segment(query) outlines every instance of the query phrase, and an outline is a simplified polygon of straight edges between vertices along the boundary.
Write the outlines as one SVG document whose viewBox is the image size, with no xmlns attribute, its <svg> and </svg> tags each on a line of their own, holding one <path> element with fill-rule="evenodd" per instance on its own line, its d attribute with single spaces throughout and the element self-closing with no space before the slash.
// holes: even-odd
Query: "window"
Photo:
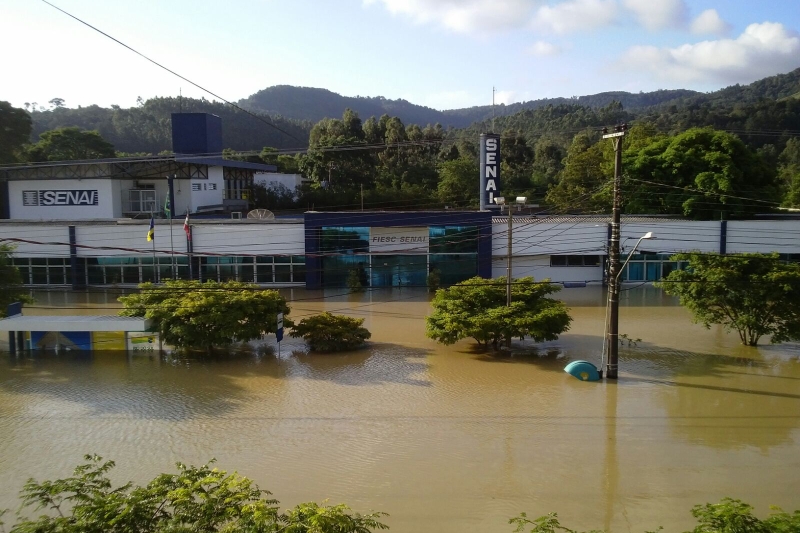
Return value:
<svg viewBox="0 0 800 533">
<path fill-rule="evenodd" d="M 550 257 L 550 267 L 562 267 L 566 266 L 573 267 L 596 267 L 600 265 L 600 256 L 596 255 L 554 255 Z"/>
</svg>

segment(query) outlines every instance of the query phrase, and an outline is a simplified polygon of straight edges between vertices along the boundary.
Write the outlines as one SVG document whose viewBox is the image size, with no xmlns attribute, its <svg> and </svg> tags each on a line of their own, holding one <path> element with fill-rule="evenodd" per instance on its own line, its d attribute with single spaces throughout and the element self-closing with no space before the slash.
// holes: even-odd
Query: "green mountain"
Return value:
<svg viewBox="0 0 800 533">
<path fill-rule="evenodd" d="M 345 97 L 328 90 L 284 85 L 267 88 L 240 101 L 239 105 L 258 115 L 259 119 L 225 104 L 201 99 L 166 97 L 153 98 L 134 108 L 88 106 L 75 109 L 61 107 L 46 111 L 34 111 L 32 141 L 36 140 L 41 132 L 59 127 L 70 126 L 97 130 L 120 151 L 154 153 L 171 150 L 170 114 L 177 111 L 214 113 L 222 118 L 224 146 L 240 151 L 259 150 L 266 145 L 281 148 L 305 148 L 313 124 L 325 117 L 339 118 L 347 107 L 356 111 L 362 119 L 387 115 L 400 118 L 405 125 L 440 124 L 459 129 L 451 134 L 464 137 L 493 129 L 500 132 L 518 131 L 533 139 L 544 134 L 569 138 L 579 129 L 611 124 L 616 121 L 649 120 L 665 131 L 678 131 L 695 126 L 711 126 L 736 132 L 752 145 L 760 146 L 774 141 L 758 132 L 800 130 L 800 68 L 792 72 L 766 78 L 747 85 L 736 85 L 709 93 L 681 90 L 662 90 L 644 93 L 608 92 L 578 97 L 542 99 L 508 105 L 480 106 L 442 111 L 416 105 L 404 100 L 392 100 L 381 97 Z M 282 133 L 265 122 L 273 124 L 290 135 Z"/>
<path fill-rule="evenodd" d="M 295 120 L 273 115 L 259 114 L 257 118 L 223 103 L 199 99 L 168 97 L 158 97 L 147 100 L 138 107 L 126 109 L 116 106 L 105 108 L 94 105 L 86 107 L 70 108 L 60 107 L 46 111 L 33 111 L 32 116 L 33 122 L 32 141 L 37 141 L 40 133 L 60 127 L 74 126 L 89 130 L 96 130 L 119 151 L 131 153 L 156 153 L 172 150 L 171 131 L 171 114 L 175 112 L 203 112 L 218 115 L 222 118 L 223 145 L 240 151 L 251 150 L 259 151 L 265 146 L 284 148 L 302 148 L 307 146 L 312 123 Z M 282 133 L 276 127 L 288 133 Z"/>
</svg>

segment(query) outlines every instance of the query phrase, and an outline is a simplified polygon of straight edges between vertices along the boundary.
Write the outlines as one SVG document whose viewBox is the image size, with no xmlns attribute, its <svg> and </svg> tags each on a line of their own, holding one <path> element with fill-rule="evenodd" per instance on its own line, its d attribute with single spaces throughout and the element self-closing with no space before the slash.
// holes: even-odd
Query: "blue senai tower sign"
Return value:
<svg viewBox="0 0 800 533">
<path fill-rule="evenodd" d="M 494 199 L 499 196 L 500 180 L 500 135 L 491 133 L 487 133 L 480 136 L 480 209 L 484 210 L 488 209 L 499 208 L 495 203 Z"/>
</svg>

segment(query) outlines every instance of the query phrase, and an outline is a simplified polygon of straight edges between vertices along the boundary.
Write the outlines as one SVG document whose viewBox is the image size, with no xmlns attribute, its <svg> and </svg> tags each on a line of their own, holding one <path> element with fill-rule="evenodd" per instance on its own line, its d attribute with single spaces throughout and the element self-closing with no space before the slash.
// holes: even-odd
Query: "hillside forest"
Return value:
<svg viewBox="0 0 800 533">
<path fill-rule="evenodd" d="M 210 112 L 222 117 L 225 157 L 276 164 L 282 172 L 301 173 L 311 181 L 296 193 L 280 188 L 255 190 L 256 206 L 277 210 L 384 208 L 412 209 L 476 207 L 478 199 L 478 141 L 480 133 L 493 131 L 501 134 L 501 195 L 525 196 L 553 212 L 594 213 L 610 211 L 610 187 L 615 165 L 612 143 L 601 139 L 600 127 L 628 124 L 623 153 L 624 211 L 628 213 L 680 215 L 696 219 L 738 218 L 782 208 L 800 208 L 800 69 L 790 73 L 710 93 L 679 91 L 634 94 L 616 93 L 506 105 L 491 118 L 483 107 L 441 112 L 400 101 L 370 98 L 368 111 L 397 110 L 363 117 L 357 109 L 365 99 L 351 98 L 334 118 L 311 119 L 329 110 L 324 98 L 305 115 L 289 104 L 309 98 L 309 89 L 282 87 L 272 109 L 250 105 L 249 113 L 221 103 L 185 98 L 152 98 L 132 108 L 89 106 L 69 109 L 56 97 L 46 107 L 28 103 L 23 110 L 0 101 L 0 164 L 169 153 L 171 112 Z M 453 127 L 453 116 L 479 118 L 465 127 Z M 241 101 L 240 105 L 262 100 L 267 90 Z M 410 122 L 407 116 L 448 121 Z M 299 89 L 294 100 L 289 89 Z"/>
</svg>

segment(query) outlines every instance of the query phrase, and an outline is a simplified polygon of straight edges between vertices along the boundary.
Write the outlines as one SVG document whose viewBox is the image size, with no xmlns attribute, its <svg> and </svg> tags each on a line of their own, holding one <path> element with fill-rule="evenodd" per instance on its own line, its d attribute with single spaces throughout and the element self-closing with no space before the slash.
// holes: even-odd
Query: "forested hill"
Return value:
<svg viewBox="0 0 800 533">
<path fill-rule="evenodd" d="M 345 108 L 355 110 L 362 119 L 385 114 L 398 117 L 406 124 L 441 124 L 445 127 L 464 128 L 475 122 L 491 118 L 493 113 L 497 116 L 511 115 L 527 109 L 536 109 L 552 105 L 566 104 L 597 108 L 606 106 L 612 102 L 620 102 L 626 109 L 635 110 L 653 106 L 683 98 L 702 94 L 688 90 L 662 90 L 636 94 L 618 91 L 578 97 L 541 99 L 507 105 L 501 104 L 492 109 L 492 105 L 447 110 L 443 111 L 413 104 L 405 100 L 392 100 L 381 97 L 346 97 L 325 89 L 281 85 L 268 88 L 239 101 L 239 105 L 250 110 L 301 120 L 316 122 L 322 119 L 340 117 Z"/>
<path fill-rule="evenodd" d="M 301 148 L 306 146 L 313 124 L 326 117 L 338 118 L 347 107 L 356 111 L 362 120 L 385 115 L 399 118 L 404 125 L 441 124 L 445 127 L 460 128 L 451 135 L 470 136 L 491 129 L 492 106 L 485 106 L 439 111 L 402 100 L 390 100 L 380 97 L 344 97 L 328 90 L 285 86 L 277 86 L 260 91 L 239 103 L 292 135 L 296 140 L 259 120 L 228 105 L 203 99 L 156 97 L 129 109 L 90 106 L 72 109 L 63 107 L 32 112 L 33 126 L 31 139 L 34 143 L 43 131 L 66 126 L 98 131 L 122 153 L 155 153 L 171 150 L 170 114 L 177 111 L 214 113 L 222 118 L 224 146 L 238 151 L 259 150 L 265 146 L 280 148 Z M 800 70 L 763 79 L 748 85 L 735 85 L 708 94 L 685 90 L 665 90 L 646 93 L 609 92 L 579 97 L 545 99 L 495 107 L 494 129 L 499 132 L 512 131 L 523 133 L 532 141 L 547 131 L 551 137 L 563 131 L 564 140 L 582 128 L 608 125 L 620 120 L 647 120 L 660 127 L 661 131 L 681 131 L 694 126 L 708 126 L 735 131 L 750 144 L 759 146 L 770 140 L 757 138 L 756 130 L 783 131 L 800 129 Z"/>
<path fill-rule="evenodd" d="M 280 85 L 264 89 L 238 102 L 239 105 L 247 109 L 264 113 L 275 114 L 294 119 L 316 122 L 325 118 L 336 118 L 341 116 L 344 110 L 348 108 L 357 112 L 363 120 L 372 116 L 379 117 L 385 114 L 398 117 L 406 124 L 412 123 L 425 125 L 439 123 L 445 126 L 451 125 L 461 127 L 469 124 L 469 122 L 456 124 L 448 122 L 447 115 L 439 110 L 413 104 L 403 99 L 392 100 L 381 97 L 346 97 L 326 89 Z"/>
<path fill-rule="evenodd" d="M 225 104 L 202 99 L 158 97 L 147 100 L 137 107 L 126 109 L 115 106 L 108 108 L 93 106 L 74 108 L 59 107 L 45 111 L 33 111 L 32 116 L 33 122 L 32 141 L 36 141 L 40 133 L 60 127 L 73 126 L 88 130 L 96 130 L 119 151 L 130 153 L 156 153 L 172 150 L 171 131 L 171 114 L 175 112 L 205 112 L 220 116 L 222 120 L 223 145 L 242 151 L 249 150 L 259 151 L 265 146 L 284 148 L 301 148 L 306 147 L 312 123 L 275 116 L 262 115 L 264 120 L 291 134 L 293 138 L 282 133 L 265 122 Z"/>
</svg>

